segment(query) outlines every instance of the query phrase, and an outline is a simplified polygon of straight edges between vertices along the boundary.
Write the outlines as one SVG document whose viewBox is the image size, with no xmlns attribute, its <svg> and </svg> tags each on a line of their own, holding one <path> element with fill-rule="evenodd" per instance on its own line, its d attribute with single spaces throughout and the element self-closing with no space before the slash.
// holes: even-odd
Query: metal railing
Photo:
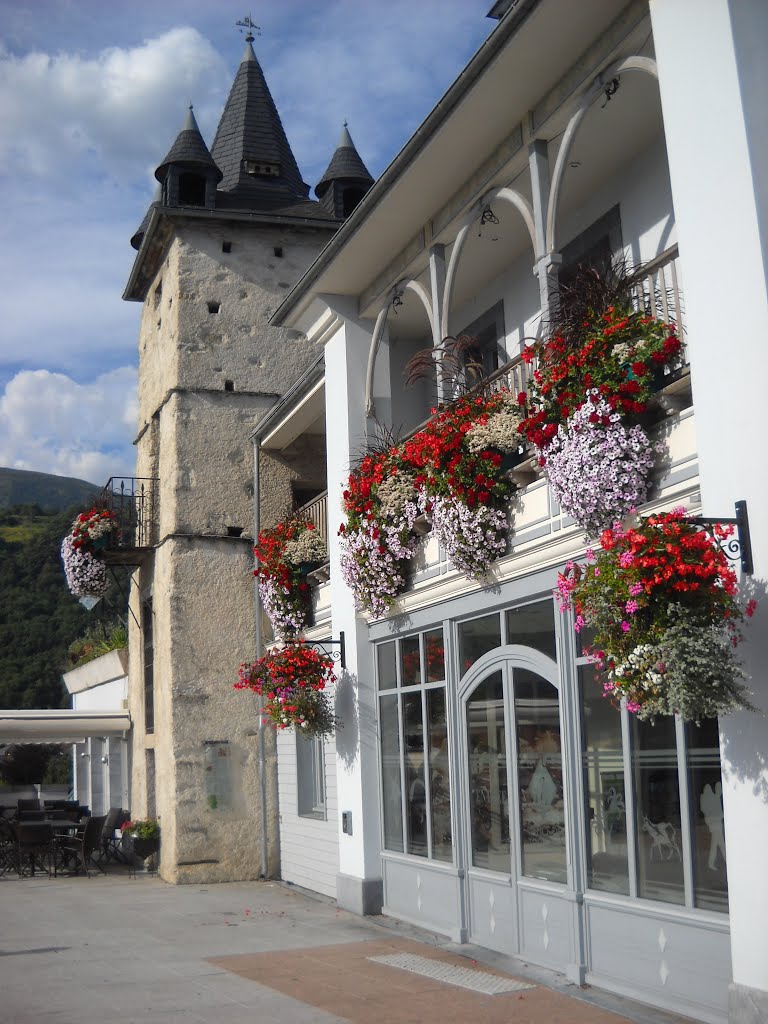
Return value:
<svg viewBox="0 0 768 1024">
<path fill-rule="evenodd" d="M 327 547 L 328 541 L 328 492 L 326 490 L 306 504 L 297 509 L 293 515 L 308 521 L 312 523 L 319 534 L 324 540 Z"/>
<path fill-rule="evenodd" d="M 120 549 L 148 548 L 157 541 L 157 500 L 158 478 L 111 477 L 100 495 L 99 506 L 109 510 L 116 517 L 120 529 L 119 538 L 110 546 Z"/>
</svg>

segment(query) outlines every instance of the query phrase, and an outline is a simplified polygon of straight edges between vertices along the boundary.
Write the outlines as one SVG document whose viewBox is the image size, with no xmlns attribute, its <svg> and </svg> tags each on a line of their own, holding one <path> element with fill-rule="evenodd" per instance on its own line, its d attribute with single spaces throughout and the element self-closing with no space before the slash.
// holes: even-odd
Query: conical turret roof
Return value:
<svg viewBox="0 0 768 1024">
<path fill-rule="evenodd" d="M 368 186 L 372 185 L 374 180 L 362 160 L 352 140 L 345 120 L 337 147 L 329 165 L 315 188 L 316 195 L 321 199 L 334 180 L 342 180 Z"/>
<path fill-rule="evenodd" d="M 222 172 L 217 166 L 203 139 L 194 116 L 192 106 L 190 106 L 183 126 L 170 150 L 155 172 L 156 179 L 161 182 L 164 180 L 168 167 L 173 164 L 201 170 L 215 170 L 217 183 L 222 177 Z"/>
<path fill-rule="evenodd" d="M 219 189 L 237 196 L 248 206 L 263 197 L 268 206 L 270 199 L 281 201 L 307 199 L 308 188 L 303 181 L 260 65 L 249 40 L 219 124 L 211 151 L 214 160 L 223 173 Z"/>
</svg>

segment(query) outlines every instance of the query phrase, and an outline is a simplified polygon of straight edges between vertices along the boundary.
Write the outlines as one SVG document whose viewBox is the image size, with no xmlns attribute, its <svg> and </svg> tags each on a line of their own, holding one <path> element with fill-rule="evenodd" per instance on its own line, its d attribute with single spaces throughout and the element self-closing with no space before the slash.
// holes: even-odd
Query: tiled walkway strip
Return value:
<svg viewBox="0 0 768 1024">
<path fill-rule="evenodd" d="M 366 958 L 370 961 L 398 968 L 442 982 L 487 995 L 493 995 L 533 988 L 533 985 L 480 971 L 454 965 L 408 953 L 395 954 Z"/>
</svg>

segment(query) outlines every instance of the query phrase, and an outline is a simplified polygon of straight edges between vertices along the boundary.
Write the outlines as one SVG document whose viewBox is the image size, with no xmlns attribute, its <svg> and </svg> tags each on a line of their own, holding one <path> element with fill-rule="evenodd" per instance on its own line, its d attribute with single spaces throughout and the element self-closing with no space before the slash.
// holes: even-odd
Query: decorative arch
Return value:
<svg viewBox="0 0 768 1024">
<path fill-rule="evenodd" d="M 634 55 L 622 59 L 609 66 L 598 77 L 584 92 L 577 108 L 571 117 L 566 128 L 551 178 L 546 223 L 546 248 L 548 253 L 555 252 L 556 234 L 556 221 L 563 178 L 575 135 L 585 115 L 596 99 L 604 94 L 605 82 L 627 71 L 639 71 L 650 75 L 658 81 L 658 72 L 656 62 L 651 58 Z"/>
<path fill-rule="evenodd" d="M 411 291 L 418 296 L 425 308 L 434 345 L 440 343 L 440 338 L 436 338 L 436 323 L 430 298 L 424 287 L 419 282 L 412 280 L 402 280 L 394 286 L 376 318 L 369 351 L 366 379 L 365 410 L 366 415 L 369 419 L 375 415 L 375 408 L 373 400 L 373 382 L 376 362 L 381 342 L 394 296 L 401 294 L 406 291 Z"/>
<path fill-rule="evenodd" d="M 511 203 L 521 215 L 530 235 L 536 260 L 543 254 L 536 253 L 536 241 L 534 215 L 531 205 L 525 197 L 516 190 L 506 187 L 500 187 L 488 193 L 468 211 L 457 234 L 447 268 L 440 314 L 440 341 L 449 335 L 449 321 L 451 300 L 460 257 L 470 228 L 484 207 L 496 200 L 503 200 Z"/>
<path fill-rule="evenodd" d="M 541 676 L 560 691 L 560 672 L 557 662 L 535 649 L 523 645 L 509 644 L 494 649 L 480 657 L 471 667 L 460 681 L 458 687 L 458 696 L 461 701 L 488 675 L 509 661 L 513 661 L 517 667 L 527 668 Z"/>
</svg>

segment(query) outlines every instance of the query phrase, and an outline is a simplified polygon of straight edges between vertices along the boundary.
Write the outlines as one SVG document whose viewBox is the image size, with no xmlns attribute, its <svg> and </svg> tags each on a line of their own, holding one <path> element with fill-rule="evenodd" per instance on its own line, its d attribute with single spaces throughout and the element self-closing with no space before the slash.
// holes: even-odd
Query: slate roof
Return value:
<svg viewBox="0 0 768 1024">
<path fill-rule="evenodd" d="M 341 179 L 370 186 L 374 180 L 362 160 L 353 142 L 345 122 L 334 154 L 328 167 L 315 188 L 316 195 L 321 199 L 333 181 Z"/>
<path fill-rule="evenodd" d="M 272 196 L 280 196 L 280 202 L 307 199 L 309 188 L 303 181 L 263 73 L 249 40 L 219 124 L 211 151 L 214 160 L 224 174 L 218 190 L 237 194 L 243 207 L 262 206 Z M 280 175 L 273 177 L 255 177 L 247 173 L 243 165 L 244 160 L 280 165 Z"/>
<path fill-rule="evenodd" d="M 216 173 L 216 180 L 221 181 L 222 173 L 216 164 L 204 141 L 200 132 L 191 105 L 183 126 L 170 150 L 155 172 L 155 178 L 160 182 L 164 181 L 168 165 L 177 164 L 187 167 L 204 170 L 214 169 Z"/>
</svg>

